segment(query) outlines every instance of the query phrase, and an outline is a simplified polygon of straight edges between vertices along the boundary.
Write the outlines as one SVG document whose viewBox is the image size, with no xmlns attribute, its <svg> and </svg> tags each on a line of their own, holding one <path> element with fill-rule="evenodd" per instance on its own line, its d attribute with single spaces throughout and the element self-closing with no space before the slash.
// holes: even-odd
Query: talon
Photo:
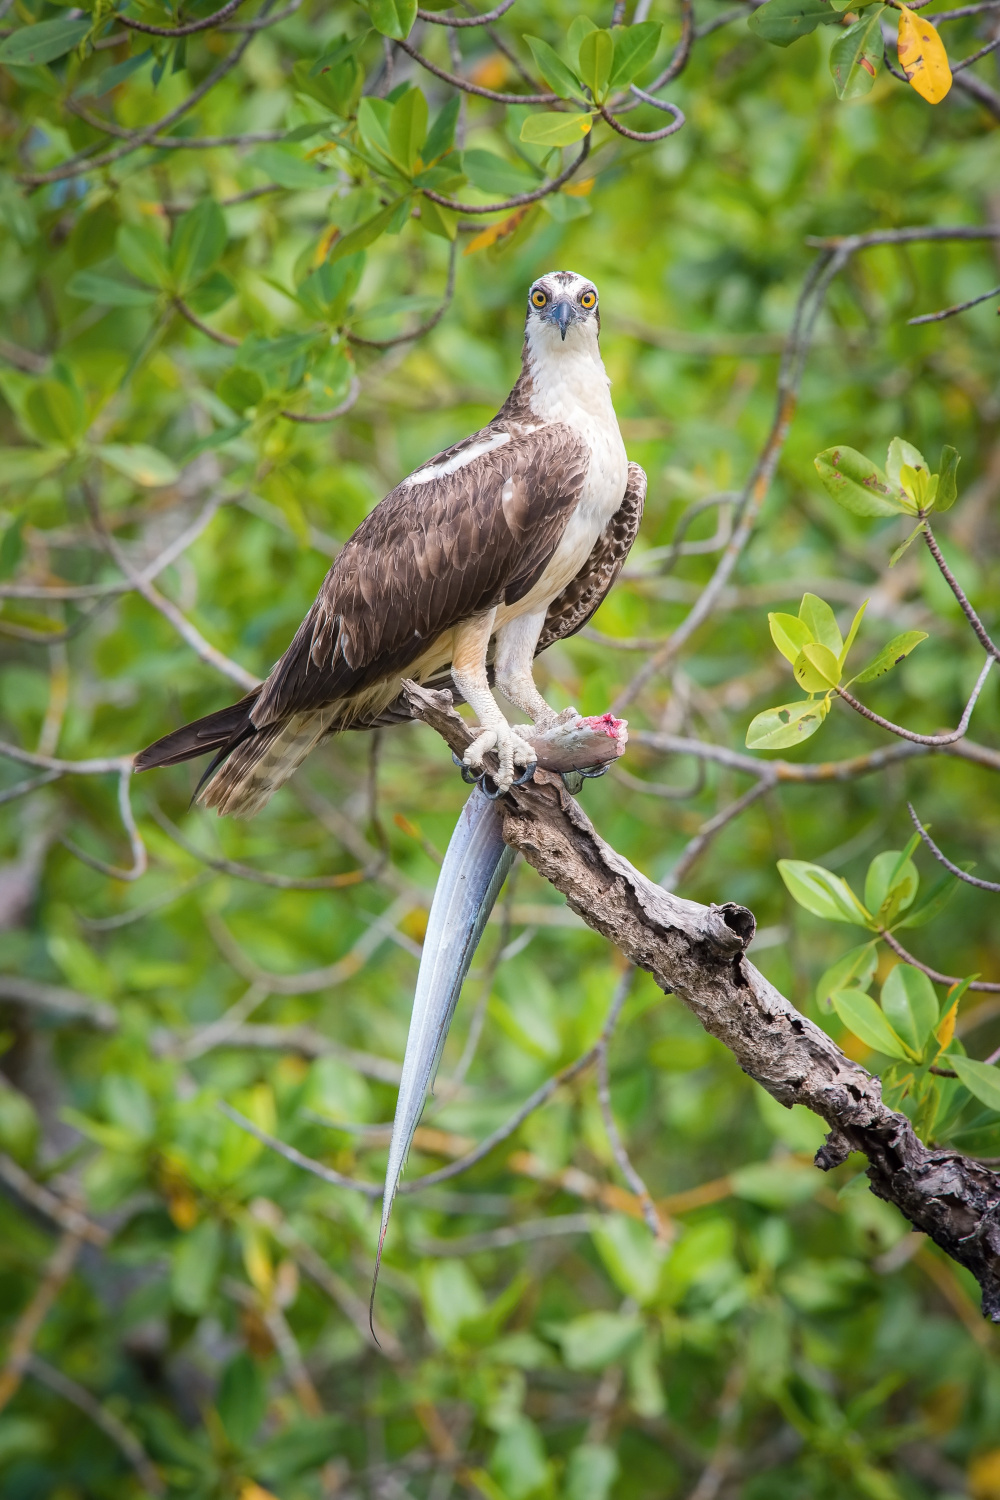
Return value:
<svg viewBox="0 0 1000 1500">
<path fill-rule="evenodd" d="M 529 782 L 533 779 L 537 766 L 537 761 L 533 761 L 526 766 L 521 775 L 514 779 L 511 785 L 514 787 L 523 785 Z"/>
</svg>

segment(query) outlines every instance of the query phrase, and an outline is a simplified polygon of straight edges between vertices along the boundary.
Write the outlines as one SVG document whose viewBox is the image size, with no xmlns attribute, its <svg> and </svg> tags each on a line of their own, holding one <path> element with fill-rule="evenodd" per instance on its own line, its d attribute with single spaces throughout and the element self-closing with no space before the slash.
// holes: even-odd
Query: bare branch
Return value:
<svg viewBox="0 0 1000 1500">
<path fill-rule="evenodd" d="M 11 1338 L 6 1362 L 0 1374 L 0 1412 L 4 1409 L 19 1388 L 30 1359 L 35 1338 L 63 1287 L 73 1271 L 82 1243 L 80 1235 L 69 1229 L 62 1236 L 46 1267 L 41 1280 L 32 1298 L 17 1320 Z"/>
<path fill-rule="evenodd" d="M 82 1386 L 36 1355 L 30 1354 L 26 1363 L 26 1371 L 55 1393 L 62 1396 L 86 1415 L 116 1445 L 133 1468 L 149 1494 L 155 1496 L 166 1495 L 166 1486 L 138 1439 L 115 1412 L 101 1402 Z"/>
<path fill-rule="evenodd" d="M 560 105 L 564 102 L 555 93 L 527 93 L 519 94 L 498 92 L 473 83 L 438 67 L 405 40 L 399 40 L 396 44 L 424 68 L 443 81 L 460 90 L 498 103 L 513 104 L 549 104 Z"/>
<path fill-rule="evenodd" d="M 505 212 L 513 208 L 537 202 L 556 191 L 575 175 L 589 155 L 591 142 L 589 134 L 583 138 L 579 155 L 559 175 L 535 190 L 516 195 L 502 202 L 485 205 L 466 204 L 443 196 L 429 189 L 423 189 L 424 195 L 435 203 L 458 212 L 478 215 Z"/>
<path fill-rule="evenodd" d="M 117 15 L 117 20 L 128 29 L 146 34 L 164 37 L 182 37 L 210 29 L 219 25 L 235 12 L 244 0 L 227 0 L 226 4 L 210 16 L 175 28 L 162 27 L 134 20 L 123 14 Z"/>
<path fill-rule="evenodd" d="M 1000 882 L 993 882 L 976 877 L 961 868 L 949 860 L 930 836 L 926 828 L 920 821 L 912 804 L 908 802 L 907 806 L 913 823 L 922 840 L 937 861 L 958 879 L 972 886 L 992 892 L 1000 892 Z"/>
<path fill-rule="evenodd" d="M 837 687 L 836 692 L 848 705 L 865 718 L 899 737 L 914 743 L 931 747 L 941 747 L 953 744 L 964 737 L 974 708 L 993 662 L 993 658 L 988 656 L 964 710 L 959 725 L 955 730 L 934 735 L 922 735 L 895 724 L 869 709 L 858 700 L 845 688 Z"/>
<path fill-rule="evenodd" d="M 826 1120 L 832 1132 L 816 1159 L 822 1170 L 840 1164 L 853 1149 L 867 1154 L 872 1191 L 898 1207 L 908 1219 L 974 1275 L 982 1288 L 984 1314 L 1000 1322 L 1000 1176 L 980 1164 L 948 1149 L 930 1150 L 919 1141 L 909 1120 L 883 1104 L 879 1081 L 842 1053 L 827 1034 L 801 1014 L 747 961 L 746 952 L 756 927 L 748 909 L 731 903 L 709 907 L 677 898 L 648 880 L 599 837 L 580 807 L 548 773 L 539 772 L 532 783 L 512 789 L 498 804 L 504 823 L 504 836 L 595 930 L 607 937 L 630 961 L 650 972 L 663 990 L 678 995 L 707 1029 L 732 1051 L 743 1070 L 783 1104 L 802 1103 Z"/>
<path fill-rule="evenodd" d="M 94 491 L 85 483 L 84 491 L 93 523 L 107 550 L 131 584 L 177 631 L 201 660 L 216 669 L 246 691 L 259 686 L 259 680 L 208 642 L 178 608 L 132 567 L 120 544 L 105 526 Z"/>
<path fill-rule="evenodd" d="M 418 18 L 428 23 L 447 27 L 452 29 L 483 26 L 500 18 L 511 8 L 516 0 L 501 0 L 500 4 L 483 14 L 461 18 L 447 17 L 439 13 L 418 8 L 417 13 Z"/>
<path fill-rule="evenodd" d="M 908 326 L 914 326 L 942 321 L 965 311 L 987 300 L 1000 295 L 1000 286 L 999 286 L 959 304 L 954 305 L 934 313 L 927 314 L 912 318 L 907 320 Z"/>
</svg>

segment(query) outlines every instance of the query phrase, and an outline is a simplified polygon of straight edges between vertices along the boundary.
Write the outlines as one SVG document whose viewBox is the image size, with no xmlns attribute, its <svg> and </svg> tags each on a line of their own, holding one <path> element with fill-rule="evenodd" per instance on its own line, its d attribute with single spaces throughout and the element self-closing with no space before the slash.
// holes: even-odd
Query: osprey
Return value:
<svg viewBox="0 0 1000 1500">
<path fill-rule="evenodd" d="M 627 460 L 599 348 L 598 292 L 589 279 L 561 270 L 542 276 L 530 287 L 520 377 L 490 424 L 418 467 L 376 506 L 340 551 L 290 646 L 262 685 L 235 704 L 172 732 L 135 758 L 138 771 L 216 752 L 200 783 L 197 800 L 223 814 L 254 815 L 326 734 L 403 721 L 411 715 L 400 685 L 405 677 L 432 686 L 450 682 L 475 713 L 481 731 L 464 756 L 467 765 L 478 769 L 491 749 L 499 758 L 498 791 L 504 793 L 535 759 L 531 746 L 509 723 L 492 695 L 491 684 L 543 729 L 557 720 L 532 678 L 533 656 L 584 625 L 611 588 L 637 533 L 647 485 L 643 470 Z"/>
</svg>

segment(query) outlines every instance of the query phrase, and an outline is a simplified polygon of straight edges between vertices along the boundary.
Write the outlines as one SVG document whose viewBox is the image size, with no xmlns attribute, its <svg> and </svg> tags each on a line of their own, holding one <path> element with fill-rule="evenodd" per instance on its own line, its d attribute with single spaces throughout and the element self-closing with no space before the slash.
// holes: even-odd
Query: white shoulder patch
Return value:
<svg viewBox="0 0 1000 1500">
<path fill-rule="evenodd" d="M 485 454 L 503 446 L 510 442 L 510 433 L 502 432 L 470 444 L 446 460 L 417 470 L 403 481 L 407 485 L 423 484 L 455 472 L 466 466 Z"/>
</svg>

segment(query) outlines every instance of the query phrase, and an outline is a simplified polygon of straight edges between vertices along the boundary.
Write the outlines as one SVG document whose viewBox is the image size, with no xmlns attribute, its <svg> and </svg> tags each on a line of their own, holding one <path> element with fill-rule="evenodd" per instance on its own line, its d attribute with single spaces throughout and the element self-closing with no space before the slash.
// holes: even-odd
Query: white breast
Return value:
<svg viewBox="0 0 1000 1500">
<path fill-rule="evenodd" d="M 528 595 L 513 606 L 498 609 L 497 623 L 545 605 L 560 593 L 581 568 L 599 536 L 622 503 L 627 483 L 627 457 L 610 396 L 610 383 L 600 356 L 594 324 L 571 327 L 564 345 L 554 328 L 529 334 L 527 355 L 532 384 L 530 404 L 540 423 L 565 423 L 585 441 L 591 457 L 580 501 L 544 574 Z"/>
</svg>

